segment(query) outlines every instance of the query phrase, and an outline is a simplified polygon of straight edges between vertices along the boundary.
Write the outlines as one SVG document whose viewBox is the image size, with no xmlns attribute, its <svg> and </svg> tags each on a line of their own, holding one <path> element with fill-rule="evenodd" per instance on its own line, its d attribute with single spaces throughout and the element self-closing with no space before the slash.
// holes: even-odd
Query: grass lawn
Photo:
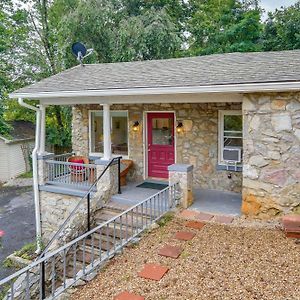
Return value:
<svg viewBox="0 0 300 300">
<path fill-rule="evenodd" d="M 17 178 L 32 178 L 33 176 L 33 172 L 31 171 L 27 171 L 29 172 L 26 172 L 18 176 Z"/>
<path fill-rule="evenodd" d="M 164 226 L 153 231 L 143 238 L 137 246 L 126 248 L 123 254 L 112 259 L 93 281 L 84 286 L 79 288 L 72 294 L 71 299 L 76 300 L 89 299 L 106 300 L 113 299 L 116 295 L 125 290 L 139 295 L 151 300 L 183 300 L 206 299 L 235 300 L 240 299 L 250 300 L 254 299 L 261 300 L 300 300 L 300 246 L 292 239 L 287 239 L 280 230 L 249 227 L 241 227 L 212 224 L 208 224 L 200 230 L 190 229 L 184 226 L 185 221 L 175 218 Z M 136 275 L 143 267 L 145 263 L 157 263 L 170 268 L 167 274 L 158 282 L 140 278 Z M 166 244 L 180 246 L 184 250 L 178 260 L 157 255 L 158 250 Z M 173 236 L 178 230 L 187 230 L 197 233 L 192 240 L 187 242 L 175 240 Z"/>
</svg>

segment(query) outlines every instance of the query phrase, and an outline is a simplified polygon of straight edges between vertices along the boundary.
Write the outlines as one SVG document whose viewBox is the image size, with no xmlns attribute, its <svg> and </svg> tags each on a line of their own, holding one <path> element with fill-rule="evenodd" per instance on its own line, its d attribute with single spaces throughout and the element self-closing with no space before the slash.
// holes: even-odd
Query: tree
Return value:
<svg viewBox="0 0 300 300">
<path fill-rule="evenodd" d="M 265 27 L 263 37 L 263 51 L 269 51 L 273 50 L 276 51 L 283 50 L 300 49 L 300 0 L 296 4 L 289 7 L 278 9 L 273 13 L 269 13 L 268 18 L 265 23 Z"/>
<path fill-rule="evenodd" d="M 144 60 L 158 59 L 176 57 L 181 48 L 182 40 L 178 29 L 168 14 L 165 9 L 157 10 L 151 7 L 150 9 L 137 16 L 132 16 L 122 19 L 118 27 L 118 29 L 114 34 L 116 39 L 113 39 L 114 51 L 112 58 L 113 61 L 121 61 Z"/>
<path fill-rule="evenodd" d="M 25 11 L 17 7 L 13 7 L 12 1 L 8 0 L 3 0 L 0 4 L 0 135 L 8 135 L 11 128 L 5 120 L 5 113 L 8 102 L 7 101 L 7 93 L 24 84 L 24 78 L 21 69 L 17 67 L 18 63 L 21 59 L 25 41 L 28 33 L 27 20 L 27 15 Z"/>
<path fill-rule="evenodd" d="M 94 58 L 90 57 L 88 61 L 105 62 L 126 61 L 137 60 L 154 59 L 174 57 L 181 47 L 182 42 L 180 30 L 174 22 L 174 18 L 168 13 L 168 9 L 158 6 L 151 5 L 146 1 L 129 1 L 89 0 L 85 1 L 79 0 L 77 8 L 66 15 L 61 22 L 61 28 L 60 32 L 61 42 L 61 48 L 69 52 L 70 47 L 73 42 L 77 40 L 84 41 L 87 45 L 95 50 L 95 54 Z M 70 54 L 65 53 L 65 58 Z"/>
<path fill-rule="evenodd" d="M 57 38 L 58 28 L 62 12 L 58 11 L 62 8 L 59 3 L 54 6 L 57 1 L 54 2 L 50 0 L 37 0 L 28 12 L 29 17 L 30 39 L 30 46 L 24 52 L 23 64 L 31 66 L 27 71 L 27 77 L 34 81 L 53 75 L 64 69 L 64 62 L 60 59 Z M 50 106 L 47 110 L 47 115 L 46 119 L 47 127 L 47 140 L 49 144 L 60 146 L 70 146 L 71 142 L 71 109 L 55 105 L 57 106 Z M 19 120 L 18 109 L 11 117 Z"/>
<path fill-rule="evenodd" d="M 188 30 L 191 34 L 189 41 L 190 45 L 189 53 L 194 54 L 210 54 L 215 53 L 257 51 L 261 50 L 260 39 L 263 28 L 260 19 L 262 11 L 256 0 L 252 1 L 224 0 L 225 1 L 215 0 L 192 0 L 190 3 L 190 19 L 188 22 Z"/>
</svg>

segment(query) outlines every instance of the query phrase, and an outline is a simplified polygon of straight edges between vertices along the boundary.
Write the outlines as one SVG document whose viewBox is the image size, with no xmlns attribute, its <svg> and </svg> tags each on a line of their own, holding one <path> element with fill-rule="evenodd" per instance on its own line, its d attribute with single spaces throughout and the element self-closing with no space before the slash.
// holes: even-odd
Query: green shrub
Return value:
<svg viewBox="0 0 300 300">
<path fill-rule="evenodd" d="M 31 260 L 35 258 L 36 256 L 35 252 L 36 250 L 36 244 L 34 241 L 33 243 L 29 243 L 23 246 L 21 249 L 14 252 L 15 255 L 20 257 L 24 259 Z"/>
<path fill-rule="evenodd" d="M 172 220 L 173 220 L 174 216 L 174 213 L 170 212 L 167 213 L 161 218 L 157 221 L 157 224 L 161 227 L 165 226 L 166 224 Z"/>
</svg>

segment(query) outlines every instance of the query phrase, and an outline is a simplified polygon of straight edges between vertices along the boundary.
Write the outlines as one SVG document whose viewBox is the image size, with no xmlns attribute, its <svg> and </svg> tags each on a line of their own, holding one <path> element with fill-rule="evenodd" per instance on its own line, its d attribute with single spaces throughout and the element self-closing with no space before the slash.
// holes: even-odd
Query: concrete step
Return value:
<svg viewBox="0 0 300 300">
<path fill-rule="evenodd" d="M 106 208 L 103 208 L 95 213 L 95 221 L 99 224 L 103 223 L 112 219 L 113 218 L 117 217 L 120 213 L 117 212 Z M 142 220 L 142 215 L 138 212 L 133 211 L 127 214 L 128 218 L 127 220 L 130 225 L 130 223 L 133 215 L 134 226 L 139 225 L 141 224 Z M 146 215 L 143 215 L 143 223 L 144 223 L 151 218 L 150 217 Z M 126 215 L 122 215 L 122 224 L 126 224 Z M 115 221 L 116 224 L 120 224 L 121 222 L 120 218 L 117 218 Z"/>
<path fill-rule="evenodd" d="M 58 194 L 56 193 L 67 195 L 75 196 L 79 197 L 83 197 L 86 193 L 86 191 L 68 187 L 66 187 L 58 185 L 57 185 L 48 184 L 39 186 L 39 191 L 45 191 L 54 193 Z"/>
<path fill-rule="evenodd" d="M 114 243 L 116 245 L 120 243 L 120 239 L 116 238 L 114 239 L 113 237 L 104 235 L 95 234 L 94 237 L 94 247 L 95 249 L 99 249 L 100 245 L 100 237 L 101 239 L 101 248 L 104 252 L 105 251 L 112 249 L 114 247 Z M 93 243 L 92 239 L 88 239 L 87 241 L 86 239 L 86 246 L 92 248 L 92 245 Z M 80 246 L 80 249 L 84 248 L 82 247 L 84 246 Z"/>
<path fill-rule="evenodd" d="M 96 232 L 99 234 L 107 236 L 114 236 L 117 238 L 125 238 L 126 234 L 128 237 L 133 231 L 130 224 L 129 223 L 126 230 L 125 222 L 121 224 L 120 223 L 116 223 L 114 227 L 114 224 L 109 224 L 109 226 L 105 226 Z M 100 223 L 99 225 L 101 225 Z"/>
<path fill-rule="evenodd" d="M 99 251 L 94 250 L 94 254 L 92 254 L 92 248 L 87 246 L 86 245 L 85 251 L 85 255 L 83 255 L 84 253 L 83 248 L 81 248 L 78 250 L 76 255 L 77 261 L 83 263 L 83 257 L 85 257 L 85 265 L 90 264 L 92 261 L 92 257 L 93 259 L 94 260 L 99 259 L 100 255 Z M 101 251 L 101 255 L 105 256 L 105 252 L 103 251 Z"/>
</svg>

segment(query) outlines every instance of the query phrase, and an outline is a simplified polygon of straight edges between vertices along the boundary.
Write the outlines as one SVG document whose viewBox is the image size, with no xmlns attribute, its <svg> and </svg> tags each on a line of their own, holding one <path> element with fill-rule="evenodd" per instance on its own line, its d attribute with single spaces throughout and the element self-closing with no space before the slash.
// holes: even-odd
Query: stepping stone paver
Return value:
<svg viewBox="0 0 300 300">
<path fill-rule="evenodd" d="M 286 232 L 285 234 L 287 238 L 291 238 L 300 239 L 300 232 Z"/>
<path fill-rule="evenodd" d="M 285 227 L 287 226 L 291 226 L 296 227 L 294 226 L 299 226 L 300 229 L 300 215 L 287 215 L 283 217 L 282 218 L 282 222 Z"/>
<path fill-rule="evenodd" d="M 141 272 L 138 273 L 138 276 L 143 278 L 158 281 L 169 271 L 169 268 L 156 264 L 145 264 L 145 265 Z"/>
<path fill-rule="evenodd" d="M 202 229 L 205 225 L 206 224 L 198 221 L 189 221 L 185 223 L 185 226 L 190 228 L 197 229 Z"/>
<path fill-rule="evenodd" d="M 191 210 L 188 210 L 187 209 L 183 210 L 182 212 L 180 212 L 179 216 L 186 219 L 192 219 L 196 218 L 199 214 L 199 212 Z"/>
<path fill-rule="evenodd" d="M 300 215 L 287 215 L 283 217 L 282 218 L 282 222 L 284 231 L 287 238 L 295 238 L 299 239 L 300 237 Z"/>
<path fill-rule="evenodd" d="M 215 215 L 214 219 L 212 220 L 215 222 L 224 224 L 228 224 L 232 223 L 232 222 L 234 219 L 234 217 L 232 216 L 219 215 Z"/>
<path fill-rule="evenodd" d="M 145 298 L 141 296 L 131 293 L 127 292 L 129 291 L 125 291 L 123 292 L 122 292 L 116 296 L 115 295 L 114 300 L 145 300 Z"/>
<path fill-rule="evenodd" d="M 158 253 L 159 255 L 173 258 L 177 259 L 180 255 L 182 253 L 182 249 L 179 247 L 167 245 L 166 245 L 160 249 Z"/>
<path fill-rule="evenodd" d="M 175 238 L 179 240 L 188 241 L 194 238 L 195 234 L 195 233 L 190 232 L 186 231 L 180 231 L 176 233 L 174 237 Z"/>
<path fill-rule="evenodd" d="M 214 216 L 214 215 L 206 213 L 204 213 L 200 212 L 196 217 L 197 220 L 202 221 L 210 221 Z"/>
</svg>

